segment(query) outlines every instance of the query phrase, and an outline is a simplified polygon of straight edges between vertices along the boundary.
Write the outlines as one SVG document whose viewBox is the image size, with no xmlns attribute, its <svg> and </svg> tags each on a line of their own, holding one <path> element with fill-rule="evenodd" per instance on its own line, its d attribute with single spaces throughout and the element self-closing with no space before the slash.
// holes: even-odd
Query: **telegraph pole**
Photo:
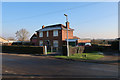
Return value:
<svg viewBox="0 0 120 80">
<path fill-rule="evenodd" d="M 67 56 L 69 56 L 69 48 L 68 35 L 68 17 L 65 13 L 64 16 L 66 16 L 66 21 L 67 33 Z"/>
</svg>

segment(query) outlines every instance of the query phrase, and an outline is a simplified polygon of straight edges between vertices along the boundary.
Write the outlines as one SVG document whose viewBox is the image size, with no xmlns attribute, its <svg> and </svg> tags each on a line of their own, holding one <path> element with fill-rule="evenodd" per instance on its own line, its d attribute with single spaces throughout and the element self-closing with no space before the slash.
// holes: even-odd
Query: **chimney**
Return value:
<svg viewBox="0 0 120 80">
<path fill-rule="evenodd" d="M 67 20 L 66 24 L 66 28 L 67 26 L 69 30 L 69 22 Z"/>
<path fill-rule="evenodd" d="M 43 24 L 42 29 L 45 27 Z"/>
</svg>

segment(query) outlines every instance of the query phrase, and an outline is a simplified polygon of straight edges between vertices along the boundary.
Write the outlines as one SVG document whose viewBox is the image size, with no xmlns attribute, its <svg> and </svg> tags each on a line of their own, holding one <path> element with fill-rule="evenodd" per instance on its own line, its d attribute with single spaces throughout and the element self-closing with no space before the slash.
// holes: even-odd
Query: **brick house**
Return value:
<svg viewBox="0 0 120 80">
<path fill-rule="evenodd" d="M 62 24 L 54 24 L 56 25 L 44 26 L 43 24 L 42 29 L 40 29 L 36 31 L 36 36 L 35 34 L 31 37 L 30 41 L 31 39 L 31 43 L 32 42 L 39 46 L 43 46 L 47 45 L 48 47 L 51 46 L 55 47 L 56 48 L 61 48 L 63 44 L 63 42 L 66 38 L 67 40 L 67 27 Z M 69 39 L 73 39 L 73 33 L 74 29 L 71 29 L 69 26 L 69 22 L 66 22 L 66 23 L 68 26 L 68 37 Z"/>
<path fill-rule="evenodd" d="M 31 38 L 30 37 L 30 41 L 31 41 L 33 45 L 37 46 L 38 45 L 37 42 L 38 38 L 37 34 L 33 34 Z"/>
<path fill-rule="evenodd" d="M 54 48 L 62 49 L 62 46 L 65 45 L 66 45 L 67 33 L 67 27 L 65 25 L 61 24 L 54 24 L 56 25 L 44 26 L 43 24 L 42 29 L 37 30 L 36 32 L 37 33 L 33 35 L 30 40 L 31 40 L 31 42 L 38 46 L 45 46 L 45 45 L 49 48 L 52 46 Z M 78 40 L 81 39 L 76 36 L 73 36 L 73 31 L 75 30 L 69 27 L 69 22 L 66 22 L 66 23 L 68 26 L 68 38 L 72 44 L 72 42 L 76 45 L 78 44 Z"/>
</svg>

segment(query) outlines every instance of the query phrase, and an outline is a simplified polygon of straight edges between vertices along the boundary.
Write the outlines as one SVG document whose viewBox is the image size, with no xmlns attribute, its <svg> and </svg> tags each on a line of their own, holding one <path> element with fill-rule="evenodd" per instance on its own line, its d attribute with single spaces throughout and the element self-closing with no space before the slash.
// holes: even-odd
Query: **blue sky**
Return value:
<svg viewBox="0 0 120 80">
<path fill-rule="evenodd" d="M 3 2 L 2 5 L 2 28 L 3 37 L 15 37 L 15 33 L 16 31 L 22 29 L 20 28 L 24 28 L 30 32 L 30 36 L 31 35 L 37 30 L 40 29 L 42 25 L 48 26 L 46 25 L 48 25 L 60 23 L 65 25 L 65 18 L 64 13 L 68 14 L 68 18 L 70 23 L 70 27 L 74 29 L 75 29 L 74 34 L 75 35 L 81 38 L 107 38 L 105 39 L 109 38 L 109 39 L 118 37 L 118 3 L 116 2 Z"/>
</svg>

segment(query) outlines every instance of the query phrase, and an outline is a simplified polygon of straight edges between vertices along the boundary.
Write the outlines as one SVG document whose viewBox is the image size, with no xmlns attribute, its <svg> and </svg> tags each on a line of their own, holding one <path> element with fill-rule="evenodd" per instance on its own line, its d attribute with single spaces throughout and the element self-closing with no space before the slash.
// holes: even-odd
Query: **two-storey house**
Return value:
<svg viewBox="0 0 120 80">
<path fill-rule="evenodd" d="M 45 45 L 49 47 L 51 47 L 51 46 L 55 48 L 61 48 L 63 44 L 63 40 L 64 42 L 66 38 L 67 40 L 67 27 L 62 24 L 55 24 L 57 25 L 44 26 L 43 24 L 42 29 L 37 30 L 36 33 L 37 31 L 37 36 L 34 35 L 35 36 L 31 37 L 31 40 L 35 39 L 33 40 L 36 41 L 37 45 L 41 46 L 45 46 Z M 69 26 L 69 22 L 66 22 L 66 23 L 68 26 L 68 37 L 69 39 L 73 39 L 73 33 L 74 29 L 71 29 Z M 37 37 L 37 40 L 36 38 Z"/>
<path fill-rule="evenodd" d="M 36 35 L 35 33 L 31 38 L 31 42 L 38 46 L 45 46 L 45 44 L 48 48 L 52 48 L 50 47 L 61 50 L 63 45 L 66 45 L 67 33 L 67 29 L 68 26 L 68 37 L 69 41 L 68 39 L 70 45 L 74 45 L 75 46 L 79 44 L 80 43 L 82 43 L 91 42 L 87 40 L 80 40 L 80 38 L 76 36 L 73 36 L 73 31 L 75 30 L 69 27 L 69 22 L 66 22 L 66 23 L 67 27 L 64 25 L 62 24 L 57 24 L 48 26 L 44 26 L 43 24 L 42 28 L 36 31 Z"/>
</svg>

